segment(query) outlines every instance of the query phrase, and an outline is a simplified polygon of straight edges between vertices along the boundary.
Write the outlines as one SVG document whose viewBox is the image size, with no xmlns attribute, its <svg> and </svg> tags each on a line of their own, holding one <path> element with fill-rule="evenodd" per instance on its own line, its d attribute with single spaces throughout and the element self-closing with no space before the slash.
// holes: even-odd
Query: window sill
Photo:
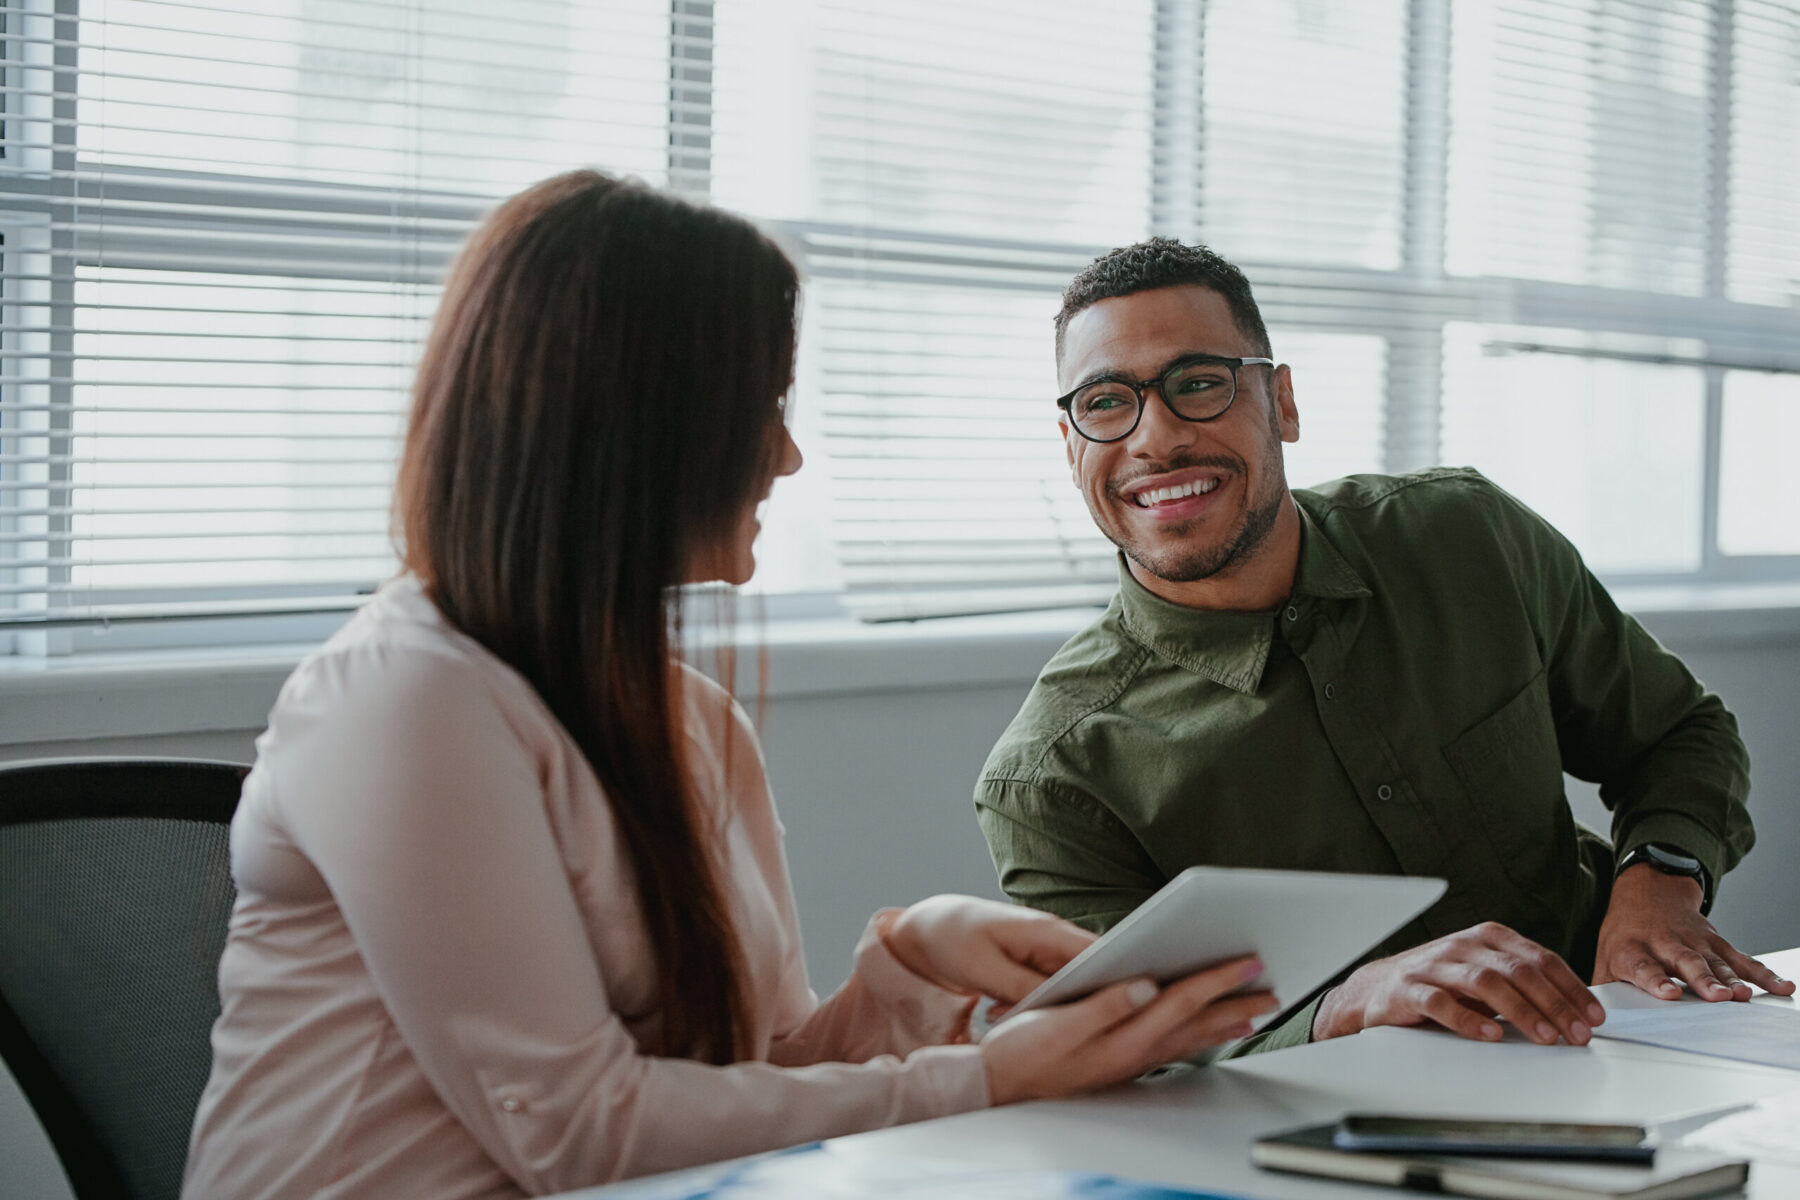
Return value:
<svg viewBox="0 0 1800 1200">
<path fill-rule="evenodd" d="M 736 642 L 737 691 L 744 696 L 780 700 L 939 690 L 1028 686 L 1051 653 L 1097 614 L 1086 608 L 869 625 L 842 616 L 740 621 L 733 637 L 702 636 L 693 657 L 704 669 L 716 666 L 712 646 Z M 281 685 L 310 645 L 135 652 L 54 659 L 0 659 L 0 745 L 259 729 Z M 1746 648 L 1800 641 L 1800 585 L 1618 588 L 1613 595 L 1673 651 Z M 695 611 L 689 628 L 706 635 L 704 619 Z"/>
</svg>

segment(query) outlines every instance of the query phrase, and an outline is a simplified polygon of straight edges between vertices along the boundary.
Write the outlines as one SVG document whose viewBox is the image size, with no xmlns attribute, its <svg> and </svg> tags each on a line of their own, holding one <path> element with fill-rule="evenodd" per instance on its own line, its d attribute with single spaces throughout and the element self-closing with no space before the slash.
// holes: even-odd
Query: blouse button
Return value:
<svg viewBox="0 0 1800 1200">
<path fill-rule="evenodd" d="M 1299 614 L 1297 608 L 1293 606 L 1288 606 L 1285 611 L 1286 619 L 1291 622 L 1296 621 Z"/>
<path fill-rule="evenodd" d="M 1380 800 L 1386 801 L 1392 798 L 1392 790 L 1389 785 L 1383 784 L 1377 788 L 1377 795 Z"/>
<path fill-rule="evenodd" d="M 1323 692 L 1324 696 L 1327 700 L 1331 700 L 1335 698 L 1335 689 L 1333 683 L 1327 683 L 1324 687 Z"/>
</svg>

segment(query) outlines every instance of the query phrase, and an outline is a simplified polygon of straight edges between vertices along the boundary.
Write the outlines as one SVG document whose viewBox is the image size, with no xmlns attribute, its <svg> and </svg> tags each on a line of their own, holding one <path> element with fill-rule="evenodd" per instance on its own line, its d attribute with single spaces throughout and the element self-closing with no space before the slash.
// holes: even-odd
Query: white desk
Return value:
<svg viewBox="0 0 1800 1200">
<path fill-rule="evenodd" d="M 1513 1034 L 1499 1044 L 1482 1044 L 1419 1029 L 1376 1029 L 1351 1037 L 1229 1062 L 1174 1078 L 1129 1086 L 1090 1098 L 1004 1107 L 839 1139 L 832 1146 L 844 1152 L 979 1162 L 992 1165 L 1098 1171 L 1127 1178 L 1277 1200 L 1320 1200 L 1403 1195 L 1395 1190 L 1261 1171 L 1248 1162 L 1253 1137 L 1285 1127 L 1330 1120 L 1351 1109 L 1427 1112 L 1457 1115 L 1651 1122 L 1800 1090 L 1800 1072 L 1596 1038 L 1589 1047 L 1537 1046 Z M 1800 1198 L 1800 1168 L 1758 1162 L 1747 1195 L 1758 1200 Z M 1799 948 L 1766 958 L 1784 977 L 1800 977 Z M 612 1188 L 575 1194 L 602 1200 Z"/>
</svg>

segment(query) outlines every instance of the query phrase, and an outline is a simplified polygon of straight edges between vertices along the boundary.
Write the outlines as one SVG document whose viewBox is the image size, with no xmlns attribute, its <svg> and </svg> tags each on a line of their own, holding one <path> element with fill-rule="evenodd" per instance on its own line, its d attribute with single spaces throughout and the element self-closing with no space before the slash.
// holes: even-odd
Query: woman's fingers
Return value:
<svg viewBox="0 0 1800 1200">
<path fill-rule="evenodd" d="M 1166 1063 L 1188 1060 L 1213 1047 L 1247 1036 L 1254 1032 L 1254 1020 L 1268 1015 L 1280 1009 L 1279 1001 L 1270 992 L 1259 992 L 1230 996 L 1215 1001 L 1186 1021 L 1168 1032 L 1146 1055 L 1146 1069 Z"/>
<path fill-rule="evenodd" d="M 1097 935 L 1062 919 L 1028 910 L 1019 910 L 1022 917 L 1029 912 L 1028 918 L 1010 921 L 996 921 L 993 930 L 994 936 L 1016 960 L 1040 972 L 1046 977 L 1062 967 L 1096 940 Z"/>
<path fill-rule="evenodd" d="M 972 964 L 967 964 L 968 974 L 977 975 L 983 980 L 982 992 L 1009 1005 L 1018 1002 L 1040 985 L 1049 976 L 1014 959 L 998 947 L 988 951 L 992 958 L 977 971 Z"/>
<path fill-rule="evenodd" d="M 1171 1060 L 1157 1057 L 1166 1045 L 1186 1042 L 1194 1037 L 1209 1035 L 1219 1028 L 1234 1027 L 1273 1008 L 1274 998 L 1266 992 L 1223 1000 L 1226 994 L 1261 975 L 1261 961 L 1248 958 L 1233 960 L 1166 986 L 1156 1001 L 1111 1032 L 1117 1052 L 1138 1065 L 1138 1072 Z"/>
<path fill-rule="evenodd" d="M 1023 1014 L 991 1030 L 980 1044 L 987 1067 L 990 1096 L 995 1104 L 1076 1094 L 1135 1076 L 1118 1053 L 1109 1051 L 1105 1037 L 1158 998 L 1160 989 L 1147 978 L 1113 984 L 1077 1002 Z"/>
<path fill-rule="evenodd" d="M 1114 984 L 1076 1002 L 1024 1014 L 994 1028 L 981 1043 L 988 1068 L 990 1093 L 995 1103 L 1070 1095 L 1129 1080 L 1163 1063 L 1192 1057 L 1204 1049 L 1247 1033 L 1250 1020 L 1276 1010 L 1277 1000 L 1267 992 L 1229 995 L 1263 973 L 1261 963 L 1253 958 L 1236 959 L 1162 987 L 1145 978 Z"/>
</svg>

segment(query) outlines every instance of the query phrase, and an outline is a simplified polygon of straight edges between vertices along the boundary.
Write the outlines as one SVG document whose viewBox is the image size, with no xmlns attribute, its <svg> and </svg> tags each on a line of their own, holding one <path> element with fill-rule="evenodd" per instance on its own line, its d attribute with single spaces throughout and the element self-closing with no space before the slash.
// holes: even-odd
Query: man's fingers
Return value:
<svg viewBox="0 0 1800 1200">
<path fill-rule="evenodd" d="M 1724 957 L 1715 952 L 1707 956 L 1712 975 L 1729 990 L 1730 998 L 1737 1001 L 1747 1001 L 1754 993 L 1750 985 L 1739 977 L 1732 964 Z"/>
<path fill-rule="evenodd" d="M 1714 975 L 1712 960 L 1693 948 L 1683 945 L 1670 948 L 1660 956 L 1671 974 L 1687 982 L 1694 994 L 1703 1000 L 1714 1001 L 1730 999 L 1732 994 L 1730 987 Z"/>
<path fill-rule="evenodd" d="M 1510 1022 L 1535 1043 L 1550 1044 L 1563 1037 L 1585 1036 L 1585 1025 L 1578 1025 L 1582 1033 L 1578 1035 L 1569 1026 L 1576 1023 L 1574 1010 L 1540 977 L 1502 958 L 1497 961 L 1465 964 L 1465 974 L 1456 997 L 1459 1007 L 1466 1007 L 1465 997 L 1491 1009 L 1500 1017 Z"/>
<path fill-rule="evenodd" d="M 1614 977 L 1632 983 L 1646 994 L 1663 999 L 1676 999 L 1681 995 L 1682 987 L 1671 978 L 1663 965 L 1640 944 L 1615 956 Z"/>
<path fill-rule="evenodd" d="M 1535 972 L 1535 979 L 1542 979 L 1557 995 L 1547 995 L 1533 984 L 1527 990 L 1532 1000 L 1544 1009 L 1546 1015 L 1554 1015 L 1548 1006 L 1565 1005 L 1582 1024 L 1597 1025 L 1606 1019 L 1606 1009 L 1560 954 L 1507 927 L 1499 927 L 1503 932 L 1503 949 L 1526 970 L 1526 977 Z M 1569 1026 L 1560 1022 L 1566 1035 Z"/>
<path fill-rule="evenodd" d="M 1561 959 L 1549 950 L 1534 946 L 1525 961 L 1497 964 L 1496 969 L 1505 969 L 1507 980 L 1525 1001 L 1524 1017 L 1500 1010 L 1537 1042 L 1548 1043 L 1561 1038 L 1573 1045 L 1584 1045 L 1591 1039 L 1591 1026 L 1604 1018 L 1604 1009 Z"/>
<path fill-rule="evenodd" d="M 1494 1021 L 1473 1010 L 1449 990 L 1431 984 L 1420 984 L 1411 1005 L 1419 1015 L 1458 1035 L 1472 1040 L 1497 1041 L 1503 1036 L 1503 1029 Z"/>
<path fill-rule="evenodd" d="M 1773 994 L 1782 995 L 1793 995 L 1795 990 L 1794 983 L 1780 976 L 1758 960 L 1729 947 L 1724 952 L 1740 977 Z"/>
</svg>

